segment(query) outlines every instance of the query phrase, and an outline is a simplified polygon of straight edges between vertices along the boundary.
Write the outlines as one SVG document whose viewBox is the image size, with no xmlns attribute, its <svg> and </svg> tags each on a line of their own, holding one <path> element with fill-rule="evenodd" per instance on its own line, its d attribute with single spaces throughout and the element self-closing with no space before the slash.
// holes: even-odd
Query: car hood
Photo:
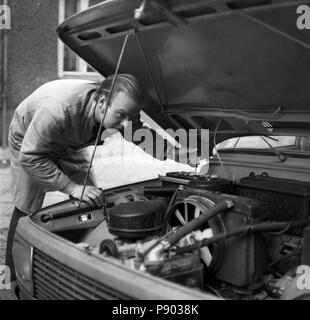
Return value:
<svg viewBox="0 0 310 320">
<path fill-rule="evenodd" d="M 299 16 L 296 12 L 298 6 L 303 4 L 310 5 L 310 1 L 242 0 L 235 1 L 179 0 L 161 1 L 149 0 L 146 5 L 146 16 L 141 20 L 135 19 L 134 12 L 141 4 L 140 0 L 116 0 L 104 2 L 69 18 L 57 28 L 60 39 L 101 74 L 105 76 L 114 73 L 125 35 L 129 31 L 135 33 L 128 42 L 120 68 L 120 73 L 133 73 L 142 81 L 153 98 L 153 102 L 144 110 L 164 128 L 208 128 L 212 131 L 217 130 L 219 140 L 238 135 L 253 134 L 305 134 L 309 133 L 310 111 L 310 92 L 309 88 L 310 70 L 310 29 L 299 30 L 296 23 Z"/>
</svg>

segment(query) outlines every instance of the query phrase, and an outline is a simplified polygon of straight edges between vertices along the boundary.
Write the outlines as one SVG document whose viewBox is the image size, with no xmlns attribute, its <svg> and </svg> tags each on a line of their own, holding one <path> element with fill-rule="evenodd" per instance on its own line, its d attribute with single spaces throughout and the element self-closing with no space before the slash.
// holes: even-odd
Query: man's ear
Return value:
<svg viewBox="0 0 310 320">
<path fill-rule="evenodd" d="M 100 110 L 103 111 L 104 110 L 105 96 L 106 95 L 101 95 L 99 99 L 98 105 Z"/>
</svg>

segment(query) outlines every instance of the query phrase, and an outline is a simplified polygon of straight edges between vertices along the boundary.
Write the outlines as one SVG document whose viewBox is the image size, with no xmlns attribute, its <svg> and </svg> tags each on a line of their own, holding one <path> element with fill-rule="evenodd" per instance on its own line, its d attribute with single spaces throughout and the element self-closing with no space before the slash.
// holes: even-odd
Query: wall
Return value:
<svg viewBox="0 0 310 320">
<path fill-rule="evenodd" d="M 8 109 L 8 123 L 17 105 L 40 85 L 51 80 L 57 79 L 57 37 L 56 30 L 58 23 L 58 0 L 9 0 L 8 3 L 11 9 L 11 16 L 12 28 L 8 33 Z"/>
</svg>

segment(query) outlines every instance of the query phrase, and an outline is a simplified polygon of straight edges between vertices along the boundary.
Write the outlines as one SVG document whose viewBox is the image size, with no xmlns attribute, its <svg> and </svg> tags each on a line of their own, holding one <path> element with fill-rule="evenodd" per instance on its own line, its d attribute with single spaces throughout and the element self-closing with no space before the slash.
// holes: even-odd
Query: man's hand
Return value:
<svg viewBox="0 0 310 320">
<path fill-rule="evenodd" d="M 83 196 L 82 201 L 86 202 L 89 206 L 93 206 L 95 205 L 100 207 L 105 205 L 105 202 L 102 190 L 93 186 L 86 186 L 84 192 Z M 80 199 L 82 194 L 83 186 L 72 182 L 61 192 L 63 192 L 77 199 Z"/>
</svg>

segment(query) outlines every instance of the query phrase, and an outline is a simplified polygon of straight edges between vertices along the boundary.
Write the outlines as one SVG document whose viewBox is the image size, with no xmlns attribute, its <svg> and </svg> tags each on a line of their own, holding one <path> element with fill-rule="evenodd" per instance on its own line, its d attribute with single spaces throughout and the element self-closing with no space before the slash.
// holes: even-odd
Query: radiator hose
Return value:
<svg viewBox="0 0 310 320">
<path fill-rule="evenodd" d="M 186 252 L 190 252 L 198 248 L 211 245 L 217 243 L 226 239 L 238 236 L 244 236 L 251 232 L 266 232 L 287 231 L 296 228 L 302 228 L 310 224 L 310 217 L 305 219 L 299 220 L 292 222 L 280 222 L 268 221 L 234 228 L 229 231 L 223 233 L 219 233 L 208 239 L 204 239 L 203 241 L 178 249 L 177 252 L 178 254 L 182 254 Z"/>
<path fill-rule="evenodd" d="M 170 234 L 163 240 L 157 242 L 152 248 L 148 248 L 147 252 L 144 252 L 145 255 L 144 258 L 145 265 L 148 266 L 156 264 L 161 264 L 164 258 L 164 251 L 166 250 L 176 243 L 185 236 L 195 230 L 202 226 L 206 223 L 211 219 L 220 213 L 232 207 L 234 202 L 226 200 L 217 204 L 201 215 L 187 224 L 183 226 L 174 233 Z"/>
</svg>

